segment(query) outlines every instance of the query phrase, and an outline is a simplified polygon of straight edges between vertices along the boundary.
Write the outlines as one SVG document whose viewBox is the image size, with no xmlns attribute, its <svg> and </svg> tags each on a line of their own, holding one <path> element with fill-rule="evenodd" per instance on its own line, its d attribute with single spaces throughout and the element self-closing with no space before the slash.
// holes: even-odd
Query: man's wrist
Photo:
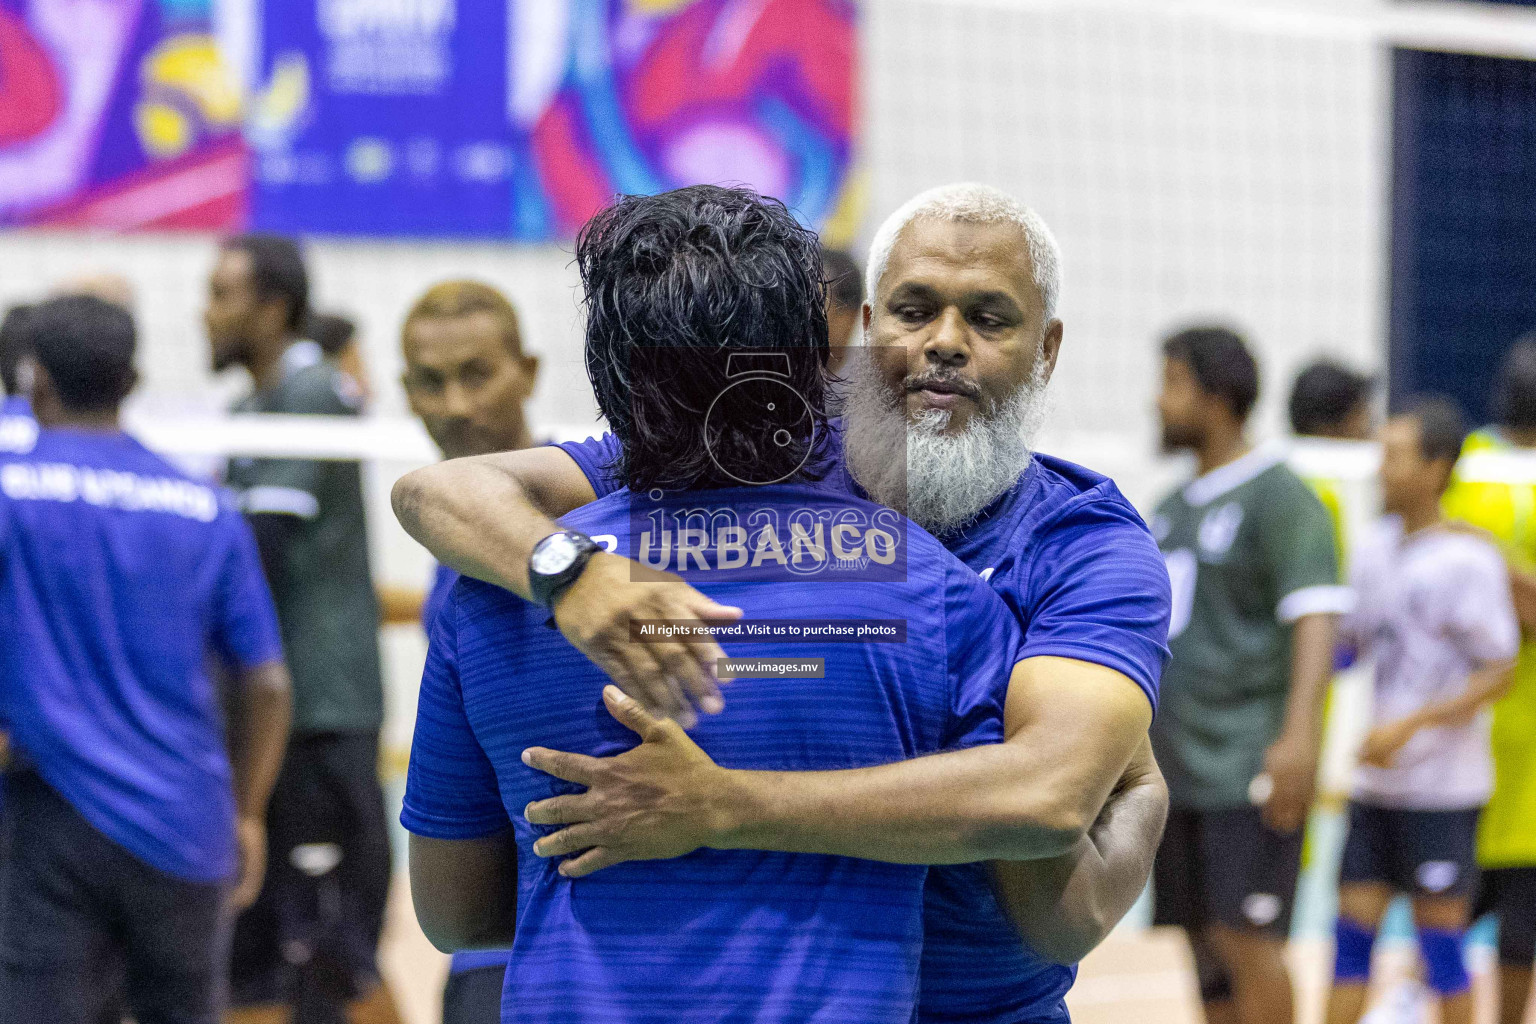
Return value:
<svg viewBox="0 0 1536 1024">
<path fill-rule="evenodd" d="M 723 850 L 755 848 L 753 840 L 768 817 L 768 782 L 775 773 L 720 768 L 721 783 L 716 789 L 719 795 L 712 803 L 709 814 L 708 835 L 703 845 L 709 848 Z"/>
</svg>

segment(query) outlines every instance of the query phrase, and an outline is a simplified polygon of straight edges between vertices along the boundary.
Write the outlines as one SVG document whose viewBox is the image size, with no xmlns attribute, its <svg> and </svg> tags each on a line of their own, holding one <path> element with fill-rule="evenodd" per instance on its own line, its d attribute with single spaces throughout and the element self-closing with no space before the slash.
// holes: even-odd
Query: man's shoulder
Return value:
<svg viewBox="0 0 1536 1024">
<path fill-rule="evenodd" d="M 1267 468 L 1253 477 L 1246 485 L 1237 489 L 1235 496 L 1246 505 L 1272 507 L 1275 502 L 1297 503 L 1323 511 L 1322 502 L 1314 488 L 1288 465 L 1284 459 L 1280 458 Z"/>
<path fill-rule="evenodd" d="M 1020 528 L 1028 533 L 1037 545 L 1069 543 L 1088 531 L 1117 543 L 1152 543 L 1151 532 L 1139 512 L 1109 477 L 1065 460 L 1046 455 L 1037 455 L 1030 474 L 1034 477 L 1031 495 L 1019 517 Z"/>
<path fill-rule="evenodd" d="M 355 415 L 361 411 L 361 397 L 354 382 L 326 359 L 297 368 L 287 374 L 273 390 L 264 406 L 264 411 L 276 413 L 334 415 Z"/>
<path fill-rule="evenodd" d="M 1449 572 L 1470 574 L 1482 576 L 1503 574 L 1506 561 L 1501 551 L 1491 538 L 1463 530 L 1441 528 L 1434 530 L 1433 537 L 1427 538 L 1433 545 L 1435 560 L 1443 564 Z"/>
</svg>

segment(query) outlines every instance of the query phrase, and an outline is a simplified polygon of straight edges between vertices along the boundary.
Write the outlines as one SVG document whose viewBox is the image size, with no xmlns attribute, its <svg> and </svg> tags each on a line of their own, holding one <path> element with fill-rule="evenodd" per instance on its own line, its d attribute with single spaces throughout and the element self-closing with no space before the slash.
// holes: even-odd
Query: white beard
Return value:
<svg viewBox="0 0 1536 1024">
<path fill-rule="evenodd" d="M 851 385 L 844 417 L 845 462 L 854 478 L 875 501 L 894 508 L 936 536 L 951 534 L 970 524 L 991 503 L 1010 488 L 1029 465 L 1033 442 L 1048 409 L 1046 363 L 1043 352 L 1038 353 L 1030 378 L 1000 405 L 977 411 L 961 434 L 943 435 L 952 413 L 931 408 L 908 421 L 904 392 L 893 395 L 866 359 L 851 371 Z"/>
</svg>

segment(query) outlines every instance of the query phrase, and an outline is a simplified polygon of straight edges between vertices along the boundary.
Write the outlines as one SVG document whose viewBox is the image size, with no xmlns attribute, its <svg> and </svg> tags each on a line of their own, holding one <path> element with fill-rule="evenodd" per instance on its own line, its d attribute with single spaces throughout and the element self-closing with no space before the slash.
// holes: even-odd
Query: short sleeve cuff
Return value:
<svg viewBox="0 0 1536 1024">
<path fill-rule="evenodd" d="M 284 654 L 280 640 L 272 638 L 248 649 L 235 652 L 240 670 L 248 672 L 269 664 L 279 663 L 284 660 Z"/>
<path fill-rule="evenodd" d="M 1146 668 L 1135 660 L 1116 650 L 1102 645 L 1083 641 L 1068 641 L 1057 639 L 1037 644 L 1026 644 L 1019 657 L 1020 661 L 1036 657 L 1057 657 L 1076 660 L 1099 665 L 1124 675 L 1140 689 L 1148 700 L 1155 716 L 1158 708 L 1158 681 L 1148 677 Z"/>
<path fill-rule="evenodd" d="M 408 801 L 403 804 L 399 822 L 408 832 L 427 838 L 450 840 L 471 840 L 487 838 L 499 834 L 512 825 L 504 812 L 475 818 L 446 818 L 419 812 Z"/>
<path fill-rule="evenodd" d="M 247 515 L 274 514 L 295 516 L 304 520 L 314 519 L 319 513 L 319 502 L 317 497 L 309 492 L 298 488 L 279 486 L 263 485 L 250 488 L 241 496 L 241 508 Z"/>
<path fill-rule="evenodd" d="M 564 452 L 575 461 L 598 497 L 603 497 L 618 489 L 618 482 L 613 478 L 611 464 L 613 453 L 606 442 L 610 434 L 600 439 L 589 438 L 580 442 L 558 442 L 555 446 Z"/>
<path fill-rule="evenodd" d="M 1354 610 L 1356 603 L 1356 595 L 1350 587 L 1335 585 L 1321 585 L 1298 589 L 1285 596 L 1278 604 L 1276 610 L 1277 620 L 1283 623 L 1292 623 L 1306 616 L 1316 614 L 1348 614 Z"/>
</svg>

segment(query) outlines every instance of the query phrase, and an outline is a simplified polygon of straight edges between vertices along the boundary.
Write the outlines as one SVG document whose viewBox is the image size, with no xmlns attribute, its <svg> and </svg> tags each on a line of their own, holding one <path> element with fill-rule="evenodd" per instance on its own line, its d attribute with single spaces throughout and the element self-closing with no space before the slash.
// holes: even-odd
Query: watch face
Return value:
<svg viewBox="0 0 1536 1024">
<path fill-rule="evenodd" d="M 530 564 L 533 571 L 542 576 L 551 576 L 559 574 L 571 566 L 578 554 L 578 548 L 573 538 L 565 533 L 558 533 L 545 538 L 536 548 L 531 557 Z"/>
</svg>

